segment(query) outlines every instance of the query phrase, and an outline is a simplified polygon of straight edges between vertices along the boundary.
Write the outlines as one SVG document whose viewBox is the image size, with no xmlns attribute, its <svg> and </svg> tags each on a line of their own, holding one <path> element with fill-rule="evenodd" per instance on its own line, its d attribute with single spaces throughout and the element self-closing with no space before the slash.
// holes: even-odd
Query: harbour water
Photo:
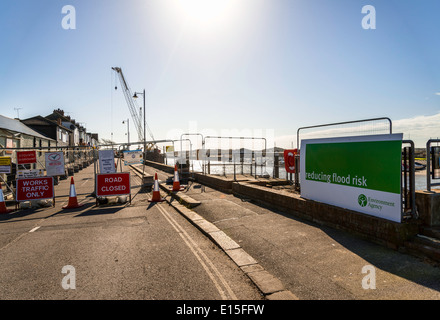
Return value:
<svg viewBox="0 0 440 320">
<path fill-rule="evenodd" d="M 415 172 L 415 182 L 416 190 L 426 190 L 427 182 L 426 174 L 426 170 L 420 170 Z M 431 183 L 440 183 L 440 179 L 433 179 L 432 178 Z M 431 186 L 431 189 L 439 189 L 440 187 L 440 186 Z"/>
<path fill-rule="evenodd" d="M 234 175 L 234 163 L 232 162 L 210 161 L 210 173 L 220 175 Z M 255 174 L 255 169 L 258 176 L 260 175 L 274 177 L 274 170 L 273 161 L 267 161 L 265 165 L 258 162 L 252 166 L 252 174 Z M 426 190 L 426 170 L 417 170 L 415 173 L 415 186 L 416 190 Z M 249 161 L 243 164 L 239 163 L 235 163 L 235 172 L 238 174 L 244 173 L 245 174 L 251 174 L 251 165 Z M 192 160 L 190 163 L 190 170 L 196 172 L 203 172 L 203 166 L 207 167 L 208 162 L 200 160 Z M 287 179 L 285 168 L 279 165 L 279 179 Z M 174 158 L 168 158 L 167 163 L 169 165 L 174 165 Z M 440 179 L 432 180 L 433 183 L 440 183 Z M 435 186 L 431 189 L 438 189 L 439 187 Z M 204 172 L 208 172 L 206 168 Z"/>
</svg>

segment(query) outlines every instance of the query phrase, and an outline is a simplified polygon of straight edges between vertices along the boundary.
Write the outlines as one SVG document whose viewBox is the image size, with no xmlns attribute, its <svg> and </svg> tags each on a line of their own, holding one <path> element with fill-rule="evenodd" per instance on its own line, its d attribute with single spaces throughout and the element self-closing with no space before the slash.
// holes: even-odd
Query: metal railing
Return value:
<svg viewBox="0 0 440 320">
<path fill-rule="evenodd" d="M 434 150 L 431 148 L 431 144 L 440 142 L 440 139 L 431 139 L 427 141 L 426 146 L 426 188 L 428 192 L 432 192 L 432 186 L 440 186 L 440 183 L 433 183 L 431 179 L 435 177 L 434 173 L 436 168 L 437 167 L 433 165 L 432 160 L 435 159 L 431 156 L 434 154 L 432 154 Z"/>
<path fill-rule="evenodd" d="M 409 147 L 403 147 L 402 151 L 403 169 L 403 173 L 401 189 L 402 201 L 402 218 L 413 217 L 417 217 L 417 212 L 415 194 L 415 149 L 414 142 L 410 140 L 403 140 L 401 144 L 409 144 Z"/>
<path fill-rule="evenodd" d="M 16 179 L 22 176 L 46 174 L 45 154 L 48 152 L 58 152 L 62 151 L 64 156 L 64 175 L 62 174 L 54 176 L 54 185 L 58 184 L 58 180 L 66 179 L 92 163 L 98 158 L 94 151 L 93 147 L 87 146 L 43 146 L 39 147 L 22 147 L 0 148 L 0 156 L 10 158 L 10 172 L 0 173 L 0 180 L 8 192 L 14 193 L 14 189 L 16 186 Z M 23 152 L 26 151 L 35 151 L 36 158 L 34 163 L 19 164 L 17 160 L 17 152 Z M 39 170 L 36 172 L 31 170 Z"/>
<path fill-rule="evenodd" d="M 305 127 L 301 127 L 297 129 L 297 146 L 298 150 L 300 147 L 300 143 L 299 145 L 300 139 L 300 131 L 302 130 L 309 129 L 313 129 L 326 127 L 344 125 L 360 123 L 377 121 L 381 121 L 386 120 L 389 124 L 389 133 L 392 134 L 392 122 L 390 118 L 386 117 L 378 117 L 380 118 L 375 118 L 367 119 L 357 120 L 342 122 L 325 124 L 309 126 Z"/>
<path fill-rule="evenodd" d="M 206 174 L 210 174 L 223 176 L 234 175 L 234 177 L 239 174 L 257 176 L 268 176 L 268 173 L 264 171 L 266 170 L 269 161 L 272 169 L 271 155 L 268 155 L 262 158 L 262 152 L 257 151 L 245 153 L 230 149 L 228 150 L 220 150 L 216 149 L 187 151 L 179 151 L 167 156 L 166 161 L 168 165 L 175 164 L 176 159 L 180 160 L 179 165 L 185 165 L 191 168 L 191 171 Z"/>
</svg>

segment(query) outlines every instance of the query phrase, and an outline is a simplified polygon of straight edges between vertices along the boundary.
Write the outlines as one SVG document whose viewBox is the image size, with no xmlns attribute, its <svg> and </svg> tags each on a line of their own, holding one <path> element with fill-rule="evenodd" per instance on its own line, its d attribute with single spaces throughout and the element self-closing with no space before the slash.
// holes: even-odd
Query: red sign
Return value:
<svg viewBox="0 0 440 320">
<path fill-rule="evenodd" d="M 36 200 L 49 199 L 54 197 L 54 192 L 53 177 L 38 177 L 40 178 L 20 179 L 16 179 L 16 193 L 17 201 L 25 201 Z"/>
<path fill-rule="evenodd" d="M 96 196 L 98 197 L 113 196 L 129 194 L 131 193 L 130 186 L 130 173 L 110 173 L 106 174 L 96 174 Z"/>
<path fill-rule="evenodd" d="M 291 150 L 284 150 L 284 158 L 285 168 L 287 173 L 295 173 L 295 156 L 298 152 L 297 149 L 293 149 Z"/>
<path fill-rule="evenodd" d="M 33 151 L 24 151 L 18 152 L 18 150 L 16 154 L 17 156 L 17 164 L 25 164 L 36 163 L 37 161 L 36 152 L 35 150 Z"/>
</svg>

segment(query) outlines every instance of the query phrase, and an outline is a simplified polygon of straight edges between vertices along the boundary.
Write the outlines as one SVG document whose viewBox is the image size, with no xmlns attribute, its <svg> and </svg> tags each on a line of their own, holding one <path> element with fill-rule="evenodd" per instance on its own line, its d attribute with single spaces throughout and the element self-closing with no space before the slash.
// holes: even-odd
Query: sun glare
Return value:
<svg viewBox="0 0 440 320">
<path fill-rule="evenodd" d="M 186 18 L 188 23 L 201 27 L 208 27 L 220 24 L 226 22 L 233 14 L 236 8 L 237 2 L 233 0 L 176 0 L 177 8 L 182 15 Z"/>
</svg>

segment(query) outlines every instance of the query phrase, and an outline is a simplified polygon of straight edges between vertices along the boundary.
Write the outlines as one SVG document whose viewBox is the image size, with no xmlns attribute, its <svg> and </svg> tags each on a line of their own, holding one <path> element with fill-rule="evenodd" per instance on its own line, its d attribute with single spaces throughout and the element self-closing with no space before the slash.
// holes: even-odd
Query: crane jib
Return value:
<svg viewBox="0 0 440 320">
<path fill-rule="evenodd" d="M 133 98 L 133 95 L 126 81 L 121 68 L 119 67 L 112 67 L 113 70 L 118 74 L 119 80 L 123 88 L 123 93 L 129 109 L 130 113 L 135 125 L 139 140 L 140 141 L 146 141 L 146 137 L 142 129 L 142 120 L 141 122 L 142 115 L 142 109 L 138 107 Z M 150 129 L 148 128 L 151 137 L 154 139 Z M 144 126 L 147 126 L 146 122 Z"/>
</svg>

